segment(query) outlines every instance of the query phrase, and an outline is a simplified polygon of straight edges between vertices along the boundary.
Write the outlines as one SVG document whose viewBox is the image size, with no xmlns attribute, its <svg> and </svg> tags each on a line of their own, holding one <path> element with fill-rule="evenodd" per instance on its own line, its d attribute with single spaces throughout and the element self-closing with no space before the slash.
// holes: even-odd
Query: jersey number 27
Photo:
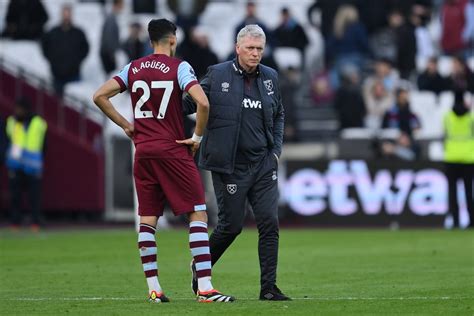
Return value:
<svg viewBox="0 0 474 316">
<path fill-rule="evenodd" d="M 139 88 L 143 90 L 143 94 L 140 98 L 135 105 L 135 109 L 134 114 L 135 119 L 150 118 L 154 117 L 152 111 L 148 111 L 142 110 L 143 105 L 149 100 L 150 96 L 150 87 L 146 82 L 142 80 L 134 81 L 132 88 L 132 92 L 136 92 Z M 174 86 L 172 81 L 151 81 L 151 89 L 165 89 L 158 111 L 157 119 L 164 119 L 169 102 Z"/>
</svg>

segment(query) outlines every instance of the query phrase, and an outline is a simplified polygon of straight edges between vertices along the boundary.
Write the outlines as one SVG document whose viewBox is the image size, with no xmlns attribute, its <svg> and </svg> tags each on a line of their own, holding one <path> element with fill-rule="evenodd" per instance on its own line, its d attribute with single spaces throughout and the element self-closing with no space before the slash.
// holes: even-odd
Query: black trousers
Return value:
<svg viewBox="0 0 474 316">
<path fill-rule="evenodd" d="M 448 179 L 449 191 L 449 210 L 453 218 L 454 223 L 454 227 L 459 226 L 459 207 L 457 197 L 457 184 L 458 180 L 462 180 L 464 184 L 466 197 L 467 209 L 469 214 L 470 222 L 469 226 L 474 228 L 474 196 L 473 189 L 474 169 L 474 165 L 470 164 L 446 163 L 445 166 L 446 174 Z"/>
<path fill-rule="evenodd" d="M 251 205 L 257 225 L 259 236 L 258 250 L 261 274 L 261 289 L 272 288 L 276 281 L 276 275 L 278 256 L 279 230 L 278 219 L 278 194 L 277 173 L 278 163 L 273 153 L 268 153 L 260 162 L 253 164 L 237 164 L 233 174 L 212 173 L 213 184 L 219 209 L 217 225 L 210 237 L 210 249 L 213 266 L 240 233 L 243 227 L 247 202 Z"/>
<path fill-rule="evenodd" d="M 13 171 L 9 170 L 10 205 L 10 220 L 12 224 L 17 225 L 21 224 L 22 220 L 22 208 L 23 194 L 27 192 L 28 204 L 31 214 L 32 224 L 40 224 L 41 218 L 40 200 L 41 192 L 41 178 L 26 174 L 22 171 Z"/>
</svg>

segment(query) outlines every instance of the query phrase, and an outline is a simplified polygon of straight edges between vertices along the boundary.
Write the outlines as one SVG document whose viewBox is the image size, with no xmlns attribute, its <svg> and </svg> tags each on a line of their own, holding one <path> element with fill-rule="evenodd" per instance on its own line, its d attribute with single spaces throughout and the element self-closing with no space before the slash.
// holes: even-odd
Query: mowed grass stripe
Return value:
<svg viewBox="0 0 474 316">
<path fill-rule="evenodd" d="M 213 283 L 219 290 L 236 296 L 238 300 L 235 304 L 196 304 L 190 288 L 188 236 L 186 230 L 158 231 L 157 235 L 160 282 L 173 304 L 157 304 L 161 314 L 192 315 L 196 314 L 261 315 L 295 314 L 300 315 L 327 314 L 417 314 L 474 315 L 474 231 L 416 230 L 281 230 L 278 284 L 283 291 L 296 299 L 292 302 L 272 303 L 258 301 L 259 285 L 259 267 L 257 251 L 257 231 L 247 228 L 214 268 Z M 141 315 L 156 314 L 156 307 L 146 303 L 146 286 L 136 244 L 136 235 L 132 228 L 121 230 L 48 231 L 37 234 L 0 232 L 0 314 L 10 315 L 23 314 L 35 315 L 40 314 Z"/>
</svg>

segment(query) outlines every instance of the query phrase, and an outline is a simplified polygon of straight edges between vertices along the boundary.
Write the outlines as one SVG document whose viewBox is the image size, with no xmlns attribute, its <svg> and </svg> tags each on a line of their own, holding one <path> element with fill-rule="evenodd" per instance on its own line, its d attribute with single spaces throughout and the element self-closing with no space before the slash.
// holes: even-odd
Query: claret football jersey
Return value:
<svg viewBox="0 0 474 316">
<path fill-rule="evenodd" d="M 122 71 L 113 78 L 120 84 L 121 92 L 129 90 L 134 116 L 134 140 L 137 158 L 155 157 L 164 158 L 183 158 L 189 156 L 189 151 L 187 147 L 181 144 L 177 144 L 176 140 L 185 139 L 182 106 L 182 93 L 189 90 L 193 85 L 198 84 L 194 71 L 188 63 L 179 59 L 162 54 L 153 54 L 133 61 L 124 67 Z"/>
</svg>

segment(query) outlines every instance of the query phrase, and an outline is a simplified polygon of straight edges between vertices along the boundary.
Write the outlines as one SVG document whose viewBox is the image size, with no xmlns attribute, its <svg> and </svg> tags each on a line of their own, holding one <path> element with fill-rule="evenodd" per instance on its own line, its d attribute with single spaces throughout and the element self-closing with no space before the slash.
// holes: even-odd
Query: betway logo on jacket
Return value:
<svg viewBox="0 0 474 316">
<path fill-rule="evenodd" d="M 242 103 L 244 108 L 256 109 L 260 109 L 262 108 L 261 101 L 256 100 L 252 100 L 248 98 L 244 98 Z"/>
</svg>

